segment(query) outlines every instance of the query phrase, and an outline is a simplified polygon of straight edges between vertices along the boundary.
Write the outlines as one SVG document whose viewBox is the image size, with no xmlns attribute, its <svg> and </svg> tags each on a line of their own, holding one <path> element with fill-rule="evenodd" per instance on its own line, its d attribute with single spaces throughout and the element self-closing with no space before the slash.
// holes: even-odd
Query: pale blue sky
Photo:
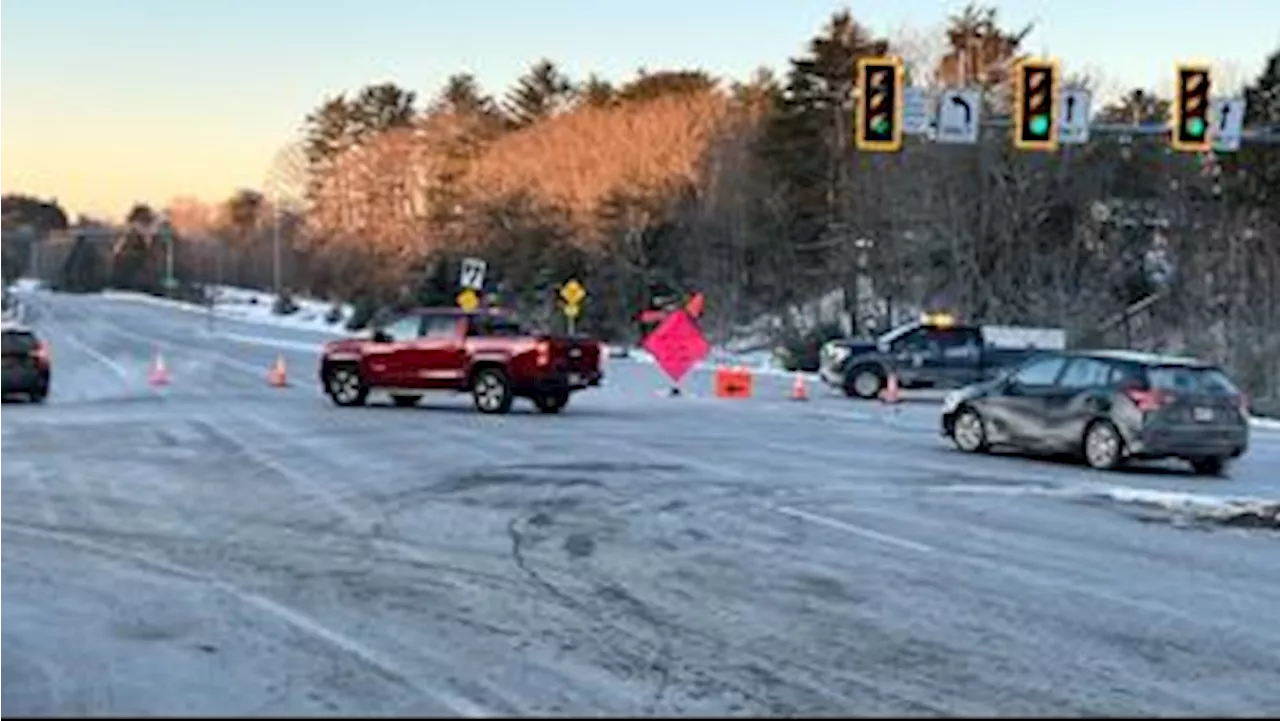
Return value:
<svg viewBox="0 0 1280 721">
<path fill-rule="evenodd" d="M 472 71 L 491 92 L 500 92 L 535 59 L 549 55 L 577 77 L 595 69 L 611 79 L 628 76 L 638 67 L 701 67 L 716 74 L 743 77 L 762 63 L 781 69 L 834 10 L 848 5 L 860 22 L 891 37 L 905 27 L 927 32 L 966 3 L 934 0 L 748 0 L 648 0 L 640 2 L 569 0 L 461 2 L 422 0 L 8 0 L 0 27 L 0 122 L 3 157 L 0 179 L 3 190 L 56 195 L 73 210 L 117 216 L 135 199 L 160 204 L 181 193 L 216 199 L 241 186 L 261 186 L 274 152 L 295 135 L 301 117 L 326 94 L 388 79 L 429 95 L 454 71 Z M 997 3 L 1009 24 L 1038 23 L 1027 49 L 1060 57 L 1065 71 L 1087 70 L 1105 77 L 1107 89 L 1139 85 L 1167 90 L 1176 59 L 1205 59 L 1237 80 L 1250 80 L 1260 72 L 1265 55 L 1280 46 L 1280 3 L 1275 0 L 1075 0 L 1016 0 Z M 1209 13 L 1191 18 L 1193 8 Z"/>
</svg>

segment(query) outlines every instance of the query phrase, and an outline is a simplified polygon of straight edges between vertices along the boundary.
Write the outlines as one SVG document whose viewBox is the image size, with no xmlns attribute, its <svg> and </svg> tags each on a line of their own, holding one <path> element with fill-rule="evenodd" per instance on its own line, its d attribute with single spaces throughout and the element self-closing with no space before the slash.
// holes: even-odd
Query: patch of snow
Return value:
<svg viewBox="0 0 1280 721">
<path fill-rule="evenodd" d="M 1275 419 L 1255 416 L 1250 419 L 1253 428 L 1267 431 L 1280 432 L 1280 419 Z"/>
<path fill-rule="evenodd" d="M 275 298 L 273 294 L 247 289 L 222 286 L 214 289 L 215 304 L 212 309 L 205 305 L 155 296 L 138 292 L 109 290 L 102 292 L 104 297 L 142 302 L 174 309 L 204 314 L 213 313 L 216 317 L 262 325 L 340 335 L 346 335 L 345 323 L 351 316 L 353 308 L 345 303 L 342 307 L 341 319 L 334 323 L 329 323 L 326 317 L 332 307 L 332 303 L 306 298 L 294 298 L 299 310 L 287 315 L 280 315 L 273 312 Z"/>
<path fill-rule="evenodd" d="M 1002 495 L 1033 495 L 1073 499 L 1097 499 L 1122 504 L 1143 506 L 1194 519 L 1228 523 L 1247 516 L 1260 520 L 1262 525 L 1280 527 L 1280 500 L 1251 497 L 1230 497 L 1101 483 L 1089 483 L 1063 486 L 1055 485 L 1004 485 L 958 484 L 937 489 L 944 492 Z"/>
<path fill-rule="evenodd" d="M 45 289 L 48 285 L 44 280 L 36 278 L 23 277 L 17 279 L 10 287 L 11 290 L 17 292 L 33 292 Z"/>
</svg>

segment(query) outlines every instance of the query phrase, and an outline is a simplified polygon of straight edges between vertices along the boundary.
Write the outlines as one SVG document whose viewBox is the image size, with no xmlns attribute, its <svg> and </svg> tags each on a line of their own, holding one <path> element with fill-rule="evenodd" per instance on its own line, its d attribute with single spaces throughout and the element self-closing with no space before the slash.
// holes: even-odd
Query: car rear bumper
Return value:
<svg viewBox="0 0 1280 721">
<path fill-rule="evenodd" d="M 1246 452 L 1249 442 L 1249 432 L 1247 426 L 1236 426 L 1205 428 L 1165 428 L 1144 430 L 1128 443 L 1130 456 L 1151 458 L 1168 457 L 1237 457 Z"/>
</svg>

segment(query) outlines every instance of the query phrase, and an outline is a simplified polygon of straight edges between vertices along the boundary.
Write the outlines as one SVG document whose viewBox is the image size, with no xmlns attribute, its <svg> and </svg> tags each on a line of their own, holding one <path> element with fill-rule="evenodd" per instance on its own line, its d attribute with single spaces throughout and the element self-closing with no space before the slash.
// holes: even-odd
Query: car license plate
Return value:
<svg viewBox="0 0 1280 721">
<path fill-rule="evenodd" d="M 1193 414 L 1194 420 L 1198 422 L 1210 422 L 1214 420 L 1215 414 L 1212 408 L 1198 407 L 1194 409 Z"/>
<path fill-rule="evenodd" d="M 568 375 L 568 385 L 579 385 L 583 383 L 583 378 L 581 374 L 573 373 Z"/>
</svg>

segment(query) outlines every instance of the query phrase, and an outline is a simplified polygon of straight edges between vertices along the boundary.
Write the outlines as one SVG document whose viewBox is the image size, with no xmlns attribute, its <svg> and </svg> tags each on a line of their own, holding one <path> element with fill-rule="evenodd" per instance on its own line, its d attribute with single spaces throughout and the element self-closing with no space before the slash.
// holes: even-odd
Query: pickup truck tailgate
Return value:
<svg viewBox="0 0 1280 721">
<path fill-rule="evenodd" d="M 599 370 L 600 358 L 600 344 L 593 340 L 566 338 L 549 338 L 545 341 L 550 344 L 550 356 L 553 370 L 557 372 L 570 373 L 593 373 Z"/>
</svg>

